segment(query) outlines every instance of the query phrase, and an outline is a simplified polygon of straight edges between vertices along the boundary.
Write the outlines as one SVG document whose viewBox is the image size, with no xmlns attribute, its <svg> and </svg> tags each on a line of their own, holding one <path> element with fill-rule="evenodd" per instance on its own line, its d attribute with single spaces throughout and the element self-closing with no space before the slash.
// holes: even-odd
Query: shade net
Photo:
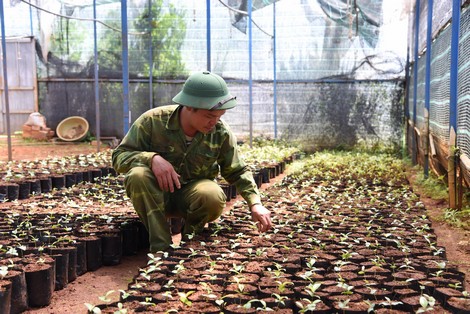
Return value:
<svg viewBox="0 0 470 314">
<path fill-rule="evenodd" d="M 430 88 L 429 103 L 429 130 L 435 139 L 441 143 L 448 144 L 450 131 L 450 84 L 451 62 L 451 47 L 452 27 L 447 27 L 436 37 L 431 46 Z M 461 16 L 458 64 L 457 118 L 457 145 L 462 152 L 470 156 L 470 43 L 470 15 L 468 10 L 463 10 Z M 416 118 L 413 114 L 414 108 L 415 78 L 414 69 L 411 76 L 409 94 L 409 105 L 408 112 L 412 120 L 415 119 L 417 127 L 422 131 L 426 126 L 424 113 L 425 101 L 425 97 L 426 53 L 419 58 L 417 63 L 418 71 L 416 90 Z"/>
<path fill-rule="evenodd" d="M 143 1 L 135 0 L 127 2 L 127 53 L 130 95 L 128 113 L 122 105 L 123 60 L 121 0 L 96 0 L 96 23 L 93 22 L 94 12 L 93 1 L 48 0 L 30 2 L 38 7 L 28 6 L 27 1 L 20 1 L 10 8 L 7 29 L 10 34 L 34 35 L 37 45 L 40 108 L 52 128 L 68 115 L 86 115 L 90 123 L 90 130 L 95 133 L 96 123 L 95 119 L 94 78 L 97 70 L 99 78 L 99 98 L 101 116 L 106 116 L 101 125 L 102 135 L 123 136 L 123 125 L 134 120 L 147 109 L 171 103 L 171 98 L 181 87 L 182 82 L 191 72 L 210 68 L 214 72 L 223 76 L 237 95 L 239 106 L 227 115 L 236 132 L 246 134 L 252 122 L 254 134 L 268 134 L 272 137 L 277 130 L 284 136 L 321 139 L 322 133 L 327 139 L 321 140 L 333 146 L 339 144 L 326 140 L 332 137 L 341 143 L 345 133 L 359 135 L 348 138 L 347 145 L 360 140 L 362 135 L 378 141 L 392 138 L 395 143 L 399 135 L 395 131 L 401 125 L 389 127 L 401 112 L 401 102 L 406 56 L 406 40 L 389 40 L 407 32 L 409 1 L 345 0 L 268 0 L 253 0 L 251 21 L 244 12 L 248 2 L 244 0 L 210 1 L 210 18 L 208 18 L 207 1 L 181 1 L 171 0 Z M 317 116 L 308 128 L 296 128 L 298 119 L 313 112 Z M 345 115 L 337 118 L 330 115 L 333 125 L 322 128 L 321 121 L 329 105 L 332 113 Z M 253 120 L 249 122 L 249 78 L 253 79 Z M 275 109 L 273 84 L 274 78 L 278 83 L 278 103 Z M 367 112 L 374 112 L 373 122 L 366 121 Z M 340 103 L 329 104 L 328 94 Z M 295 94 L 296 90 L 302 90 L 300 102 Z M 330 83 L 330 87 L 323 86 L 324 81 Z"/>
<path fill-rule="evenodd" d="M 466 155 L 470 157 L 470 13 L 468 9 L 461 15 L 460 34 L 462 34 L 460 41 L 459 56 L 458 88 L 458 117 L 457 121 L 458 125 L 457 134 L 457 144 Z"/>
<path fill-rule="evenodd" d="M 211 68 L 225 77 L 248 79 L 248 54 L 252 54 L 253 79 L 273 79 L 274 37 L 276 33 L 276 52 L 277 78 L 301 80 L 332 78 L 361 79 L 383 79 L 403 77 L 406 51 L 406 39 L 391 43 L 390 37 L 406 33 L 408 4 L 404 1 L 350 0 L 302 0 L 293 2 L 284 0 L 253 0 L 251 25 L 252 33 L 252 49 L 250 53 L 248 42 L 249 19 L 246 15 L 248 0 L 229 0 L 211 1 L 210 14 L 210 34 L 207 29 L 208 19 L 206 1 L 154 1 L 134 0 L 127 3 L 128 52 L 129 72 L 130 78 L 145 77 L 167 78 L 184 77 L 190 72 L 207 66 L 207 56 L 210 51 Z M 15 35 L 34 35 L 37 40 L 37 52 L 43 66 L 40 72 L 41 77 L 92 78 L 94 71 L 94 14 L 93 1 L 83 1 L 50 0 L 36 2 L 18 1 L 10 8 L 11 18 L 6 21 L 8 33 Z M 102 78 L 122 78 L 121 0 L 96 0 L 96 28 L 99 74 Z M 210 47 L 207 41 L 210 35 Z"/>
</svg>

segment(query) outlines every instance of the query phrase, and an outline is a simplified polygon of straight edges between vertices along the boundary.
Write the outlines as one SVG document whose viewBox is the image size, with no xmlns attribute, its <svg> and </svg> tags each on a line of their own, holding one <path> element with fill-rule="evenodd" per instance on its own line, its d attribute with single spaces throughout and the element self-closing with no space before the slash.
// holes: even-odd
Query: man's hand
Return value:
<svg viewBox="0 0 470 314">
<path fill-rule="evenodd" d="M 270 216 L 270 211 L 266 208 L 260 204 L 256 204 L 251 207 L 251 211 L 252 219 L 256 224 L 258 228 L 259 232 L 265 232 L 269 230 L 272 226 L 272 224 Z"/>
<path fill-rule="evenodd" d="M 160 189 L 166 192 L 174 192 L 175 188 L 180 189 L 181 185 L 179 179 L 179 175 L 175 171 L 172 165 L 166 160 L 159 155 L 155 155 L 152 159 L 152 164 L 151 169 L 157 180 Z"/>
</svg>

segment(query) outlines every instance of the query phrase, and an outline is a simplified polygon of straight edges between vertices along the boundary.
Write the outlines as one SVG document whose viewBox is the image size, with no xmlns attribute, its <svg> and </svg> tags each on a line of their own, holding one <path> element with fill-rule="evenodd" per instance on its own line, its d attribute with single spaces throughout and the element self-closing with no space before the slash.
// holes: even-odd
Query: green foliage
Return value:
<svg viewBox="0 0 470 314">
<path fill-rule="evenodd" d="M 70 61 L 76 62 L 81 61 L 83 49 L 83 43 L 87 33 L 86 24 L 81 21 L 63 18 L 58 18 L 51 35 L 51 41 L 50 52 L 59 56 L 67 56 L 67 60 Z"/>
<path fill-rule="evenodd" d="M 448 200 L 448 188 L 445 180 L 445 176 L 439 176 L 435 175 L 431 170 L 428 176 L 429 177 L 425 177 L 424 172 L 420 166 L 416 166 L 414 170 L 416 173 L 416 183 L 419 187 L 420 191 L 426 196 L 431 198 L 435 200 Z"/>
<path fill-rule="evenodd" d="M 141 35 L 129 35 L 129 71 L 138 75 L 147 77 L 151 66 L 148 60 L 150 48 L 150 34 L 153 56 L 152 75 L 159 77 L 172 78 L 184 72 L 184 65 L 182 61 L 181 49 L 186 33 L 186 25 L 184 19 L 184 12 L 175 8 L 173 4 L 167 4 L 163 5 L 163 0 L 152 1 L 151 15 L 148 8 L 144 9 L 142 13 L 137 18 L 134 24 L 133 32 Z M 99 62 L 101 67 L 119 72 L 121 69 L 121 35 L 114 30 L 108 29 L 100 40 L 100 49 Z M 109 20 L 119 21 L 118 12 L 111 12 Z M 117 21 L 115 27 L 120 28 Z"/>
<path fill-rule="evenodd" d="M 298 167 L 299 171 L 291 175 L 300 178 L 315 178 L 321 180 L 339 180 L 344 182 L 353 181 L 358 181 L 365 184 L 368 183 L 401 186 L 407 184 L 404 162 L 393 155 L 384 153 L 378 154 L 355 151 L 331 151 L 325 150 L 314 154 L 303 160 L 304 168 Z"/>
<path fill-rule="evenodd" d="M 453 226 L 467 230 L 470 230 L 470 208 L 467 204 L 467 207 L 462 208 L 461 210 L 457 209 L 451 209 L 447 208 L 444 212 L 443 214 L 443 218 L 445 222 Z"/>
<path fill-rule="evenodd" d="M 152 21 L 149 25 L 149 11 L 147 8 L 138 19 L 135 25 L 137 30 L 151 35 L 154 54 L 154 65 L 152 71 L 153 75 L 160 77 L 175 77 L 184 70 L 184 65 L 182 62 L 181 49 L 186 33 L 186 25 L 183 18 L 184 12 L 176 9 L 174 5 L 169 4 L 165 12 L 163 6 L 163 0 L 152 1 L 152 8 L 151 13 Z M 149 51 L 149 38 L 145 35 L 145 39 L 139 43 L 143 51 Z M 147 74 L 150 69 L 149 65 L 146 61 L 146 55 L 139 54 L 136 58 L 142 58 L 141 62 L 145 63 L 145 70 Z"/>
</svg>

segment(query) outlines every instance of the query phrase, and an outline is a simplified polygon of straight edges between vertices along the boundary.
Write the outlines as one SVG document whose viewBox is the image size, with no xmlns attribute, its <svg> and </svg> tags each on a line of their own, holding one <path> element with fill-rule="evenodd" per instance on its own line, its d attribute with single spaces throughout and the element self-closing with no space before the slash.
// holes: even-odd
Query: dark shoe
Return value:
<svg viewBox="0 0 470 314">
<path fill-rule="evenodd" d="M 181 233 L 184 225 L 184 219 L 182 218 L 170 218 L 170 225 L 171 233 L 172 235 L 176 235 Z"/>
</svg>

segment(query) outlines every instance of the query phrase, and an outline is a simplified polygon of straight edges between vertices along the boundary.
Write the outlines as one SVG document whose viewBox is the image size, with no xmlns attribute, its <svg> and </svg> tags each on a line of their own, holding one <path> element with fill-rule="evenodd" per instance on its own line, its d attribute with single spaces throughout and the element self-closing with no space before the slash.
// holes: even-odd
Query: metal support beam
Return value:
<svg viewBox="0 0 470 314">
<path fill-rule="evenodd" d="M 461 0 L 453 0 L 452 19 L 451 55 L 450 66 L 450 90 L 449 135 L 449 168 L 448 166 L 449 207 L 455 209 L 457 206 L 456 164 L 458 163 L 458 155 L 456 154 L 457 148 L 457 115 L 458 79 L 458 69 L 459 47 L 460 20 Z"/>
<path fill-rule="evenodd" d="M 276 47 L 276 1 L 274 1 L 273 4 L 273 95 L 274 109 L 273 107 L 274 113 L 274 137 L 276 140 L 278 136 L 277 131 L 277 77 L 277 69 L 276 64 L 277 60 Z"/>
<path fill-rule="evenodd" d="M 414 62 L 413 67 L 414 73 L 413 84 L 414 88 L 413 101 L 413 115 L 412 119 L 414 128 L 416 126 L 417 116 L 416 118 L 417 112 L 417 97 L 418 75 L 418 70 L 419 48 L 419 26 L 420 4 L 420 0 L 416 0 L 415 31 L 414 55 Z M 413 164 L 417 164 L 417 156 L 416 135 L 414 131 L 412 133 L 412 160 Z"/>
<path fill-rule="evenodd" d="M 7 62 L 6 43 L 5 22 L 4 7 L 3 0 L 0 0 L 0 9 L 1 29 L 2 41 L 3 69 L 4 93 L 5 106 L 6 122 L 7 135 L 8 151 L 8 161 L 12 161 L 12 147 L 10 117 L 10 112 L 8 87 Z"/>
<path fill-rule="evenodd" d="M 424 112 L 425 120 L 425 128 L 423 136 L 423 142 L 425 143 L 424 164 L 424 176 L 426 179 L 429 175 L 429 121 L 430 99 L 430 77 L 431 69 L 432 37 L 432 27 L 433 5 L 433 0 L 428 0 L 428 7 L 427 26 L 426 49 L 426 63 L 425 86 L 425 114 Z"/>
<path fill-rule="evenodd" d="M 122 57 L 123 95 L 123 133 L 126 134 L 129 129 L 131 118 L 131 114 L 129 108 L 129 76 L 128 53 L 128 34 L 127 11 L 127 0 L 121 0 L 121 20 L 122 28 L 121 32 L 122 38 Z"/>
<path fill-rule="evenodd" d="M 207 70 L 211 72 L 211 9 L 210 0 L 206 0 L 206 38 L 207 58 Z"/>
<path fill-rule="evenodd" d="M 248 27 L 249 37 L 248 35 L 249 41 L 248 45 L 249 57 L 249 109 L 250 107 L 249 116 L 249 120 L 250 140 L 250 147 L 252 147 L 253 141 L 253 91 L 252 68 L 252 59 L 253 61 L 252 54 L 252 0 L 248 0 Z"/>
<path fill-rule="evenodd" d="M 96 0 L 93 0 L 93 14 L 94 20 L 93 24 L 94 28 L 94 78 L 95 100 L 95 108 L 96 130 L 97 152 L 100 152 L 100 146 L 101 136 L 100 127 L 101 129 L 100 122 L 101 118 L 100 117 L 100 112 L 99 89 L 99 76 L 98 57 L 97 34 L 97 23 Z"/>
<path fill-rule="evenodd" d="M 153 57 L 153 53 L 152 32 L 152 27 L 153 29 L 152 22 L 153 17 L 152 14 L 152 0 L 148 0 L 149 20 L 149 78 L 148 82 L 149 86 L 149 109 L 153 109 L 153 64 L 154 66 Z"/>
</svg>

